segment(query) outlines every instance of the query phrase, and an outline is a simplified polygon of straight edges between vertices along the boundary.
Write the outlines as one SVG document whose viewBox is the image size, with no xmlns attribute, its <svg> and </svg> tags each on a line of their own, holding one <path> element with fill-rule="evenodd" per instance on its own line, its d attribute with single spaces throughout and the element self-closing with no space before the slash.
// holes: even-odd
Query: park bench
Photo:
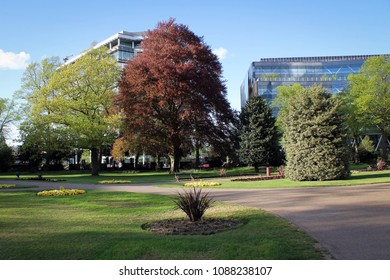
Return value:
<svg viewBox="0 0 390 280">
<path fill-rule="evenodd" d="M 188 179 L 195 180 L 194 175 L 193 177 L 192 172 L 176 172 L 175 174 L 175 178 L 176 182 L 180 182 L 180 179 Z"/>
</svg>

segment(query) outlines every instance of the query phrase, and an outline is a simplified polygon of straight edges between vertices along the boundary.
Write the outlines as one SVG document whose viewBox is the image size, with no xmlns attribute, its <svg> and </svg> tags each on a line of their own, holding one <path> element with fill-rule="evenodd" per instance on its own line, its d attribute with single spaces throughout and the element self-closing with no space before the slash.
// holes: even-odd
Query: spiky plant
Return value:
<svg viewBox="0 0 390 280">
<path fill-rule="evenodd" d="M 201 221 L 202 217 L 206 210 L 212 206 L 215 200 L 209 197 L 209 193 L 204 193 L 201 188 L 195 188 L 195 187 L 189 190 L 184 190 L 184 193 L 179 193 L 178 195 L 174 200 L 175 204 L 182 210 L 184 211 L 190 220 L 192 222 Z"/>
</svg>

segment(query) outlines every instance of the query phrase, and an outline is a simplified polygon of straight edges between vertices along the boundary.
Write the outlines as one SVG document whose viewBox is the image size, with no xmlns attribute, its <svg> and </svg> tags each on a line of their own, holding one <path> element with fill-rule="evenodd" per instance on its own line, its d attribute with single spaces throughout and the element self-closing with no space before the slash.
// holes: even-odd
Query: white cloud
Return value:
<svg viewBox="0 0 390 280">
<path fill-rule="evenodd" d="M 28 64 L 28 60 L 30 59 L 30 54 L 23 52 L 16 53 L 10 52 L 6 52 L 1 49 L 0 50 L 0 69 L 13 69 L 11 70 L 20 69 L 24 69 L 26 68 Z"/>
<path fill-rule="evenodd" d="M 214 49 L 213 52 L 220 60 L 222 60 L 226 59 L 228 51 L 227 49 L 220 47 L 221 48 Z"/>
</svg>

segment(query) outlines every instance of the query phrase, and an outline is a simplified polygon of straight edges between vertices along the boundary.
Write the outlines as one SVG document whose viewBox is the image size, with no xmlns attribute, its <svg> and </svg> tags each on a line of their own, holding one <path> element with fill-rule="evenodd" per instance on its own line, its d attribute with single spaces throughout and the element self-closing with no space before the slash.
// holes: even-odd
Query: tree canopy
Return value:
<svg viewBox="0 0 390 280">
<path fill-rule="evenodd" d="M 127 63 L 122 79 L 119 85 L 120 91 L 118 100 L 123 110 L 127 123 L 126 129 L 129 134 L 142 132 L 147 138 L 156 139 L 163 143 L 167 143 L 171 160 L 171 171 L 178 171 L 180 158 L 185 147 L 192 144 L 196 136 L 210 141 L 225 137 L 226 128 L 230 126 L 233 114 L 226 98 L 226 88 L 222 76 L 221 64 L 211 50 L 204 42 L 202 38 L 194 34 L 187 26 L 175 23 L 172 18 L 168 21 L 159 23 L 155 29 L 148 32 L 146 38 L 142 44 L 143 52 Z"/>
<path fill-rule="evenodd" d="M 15 102 L 12 100 L 5 98 L 0 98 L 0 137 L 4 137 L 5 138 L 10 129 L 10 127 L 15 121 L 19 120 L 19 116 L 17 111 L 15 108 Z"/>
<path fill-rule="evenodd" d="M 366 60 L 358 74 L 351 74 L 348 78 L 350 83 L 349 98 L 354 102 L 350 105 L 354 107 L 357 112 L 356 116 L 358 121 L 368 127 L 373 127 L 378 129 L 382 136 L 381 143 L 380 143 L 382 155 L 386 161 L 387 159 L 387 140 L 390 133 L 390 56 L 375 56 Z"/>
<path fill-rule="evenodd" d="M 30 123 L 38 127 L 38 131 L 42 131 L 41 127 L 46 127 L 47 134 L 51 139 L 57 134 L 69 136 L 74 146 L 80 148 L 91 149 L 92 165 L 92 175 L 98 175 L 99 165 L 99 149 L 113 142 L 120 119 L 118 111 L 113 106 L 113 100 L 116 93 L 117 83 L 120 77 L 121 71 L 114 58 L 108 53 L 106 48 L 90 49 L 74 63 L 58 67 L 56 61 L 43 61 L 41 65 L 33 64 L 26 70 L 24 88 L 27 94 L 23 94 L 29 103 Z"/>
</svg>

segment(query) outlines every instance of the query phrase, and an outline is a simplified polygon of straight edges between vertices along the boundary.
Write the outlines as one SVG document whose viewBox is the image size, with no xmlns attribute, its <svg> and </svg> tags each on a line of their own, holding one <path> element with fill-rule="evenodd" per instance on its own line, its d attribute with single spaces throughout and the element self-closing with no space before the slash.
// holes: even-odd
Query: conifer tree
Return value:
<svg viewBox="0 0 390 280">
<path fill-rule="evenodd" d="M 341 113 L 339 101 L 331 96 L 322 86 L 314 86 L 309 88 L 305 88 L 299 91 L 296 95 L 293 102 L 288 102 L 288 116 L 285 120 L 285 124 L 283 138 L 283 144 L 287 160 L 286 175 L 289 179 L 303 181 L 346 179 L 349 175 L 349 159 L 347 143 L 347 132 L 343 122 L 343 116 Z"/>
<path fill-rule="evenodd" d="M 257 172 L 259 165 L 268 165 L 274 153 L 277 142 L 275 123 L 275 119 L 272 115 L 272 111 L 264 99 L 259 96 L 255 96 L 249 100 L 243 109 L 240 115 L 239 142 L 240 140 L 239 154 L 240 160 L 246 163 L 253 165 Z"/>
</svg>

